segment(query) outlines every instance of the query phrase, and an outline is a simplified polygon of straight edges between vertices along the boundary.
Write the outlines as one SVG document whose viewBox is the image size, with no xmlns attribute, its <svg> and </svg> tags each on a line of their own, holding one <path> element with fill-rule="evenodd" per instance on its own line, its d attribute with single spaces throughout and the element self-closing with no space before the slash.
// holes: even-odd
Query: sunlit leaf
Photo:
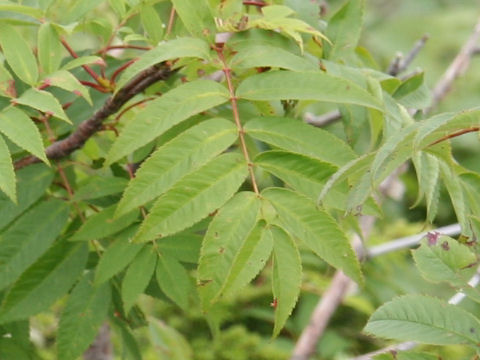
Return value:
<svg viewBox="0 0 480 360">
<path fill-rule="evenodd" d="M 16 103 L 28 106 L 41 111 L 48 115 L 52 115 L 56 117 L 69 123 L 71 123 L 64 111 L 58 99 L 48 92 L 42 90 L 38 90 L 34 88 L 30 88 L 30 89 L 23 93 L 19 98 L 15 99 Z"/>
<path fill-rule="evenodd" d="M 49 74 L 59 69 L 62 59 L 61 52 L 62 54 L 62 46 L 60 41 L 59 36 L 54 27 L 50 23 L 46 22 L 39 27 L 38 34 L 38 57 L 41 71 L 45 74 Z"/>
<path fill-rule="evenodd" d="M 17 202 L 16 193 L 15 174 L 9 149 L 2 136 L 0 134 L 0 189 L 10 198 L 12 202 Z"/>
</svg>

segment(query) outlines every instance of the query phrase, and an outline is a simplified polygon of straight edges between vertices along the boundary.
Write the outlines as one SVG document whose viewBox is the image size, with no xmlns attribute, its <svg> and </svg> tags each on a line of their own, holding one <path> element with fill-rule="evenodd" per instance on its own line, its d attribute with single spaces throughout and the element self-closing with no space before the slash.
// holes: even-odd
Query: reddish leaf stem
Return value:
<svg viewBox="0 0 480 360">
<path fill-rule="evenodd" d="M 128 61 L 115 70 L 110 79 L 110 82 L 113 84 L 120 73 L 130 66 L 139 59 L 137 57 L 136 59 L 132 59 Z"/>
<path fill-rule="evenodd" d="M 459 131 L 445 136 L 429 144 L 427 147 L 432 146 L 439 143 L 452 138 L 460 136 L 467 133 L 479 131 L 480 129 L 480 127 L 471 127 L 473 128 L 464 129 Z"/>
<path fill-rule="evenodd" d="M 144 51 L 150 50 L 153 48 L 149 46 L 134 45 L 128 44 L 123 44 L 121 45 L 110 45 L 100 51 L 103 53 L 105 53 L 111 50 L 118 49 L 127 49 L 146 50 Z"/>
<path fill-rule="evenodd" d="M 91 68 L 87 65 L 82 65 L 83 69 L 100 85 L 102 85 L 102 83 L 98 74 Z M 73 58 L 78 58 L 78 56 L 74 50 L 69 45 L 64 38 L 61 38 L 61 43 Z"/>
<path fill-rule="evenodd" d="M 245 138 L 245 132 L 242 124 L 240 120 L 239 112 L 238 108 L 237 99 L 235 95 L 235 90 L 232 82 L 231 69 L 227 65 L 223 52 L 223 44 L 221 44 L 215 48 L 219 59 L 223 67 L 223 71 L 225 75 L 230 96 L 230 100 L 232 107 L 233 114 L 235 123 L 237 127 L 242 152 L 248 165 L 248 168 L 251 179 L 254 191 L 258 196 L 259 192 L 254 172 L 253 165 L 250 159 L 247 148 Z"/>
<path fill-rule="evenodd" d="M 114 122 L 115 124 L 119 122 L 120 118 L 129 110 L 135 107 L 147 102 L 155 99 L 155 97 L 148 97 L 132 104 L 124 108 L 115 118 Z"/>
<path fill-rule="evenodd" d="M 243 0 L 243 5 L 251 5 L 259 7 L 263 7 L 269 5 L 264 2 L 259 0 L 257 1 L 251 1 L 245 0 L 244 2 Z"/>
<path fill-rule="evenodd" d="M 168 37 L 170 34 L 172 30 L 175 18 L 175 8 L 172 6 L 170 13 L 169 19 L 165 35 L 165 37 Z"/>
</svg>

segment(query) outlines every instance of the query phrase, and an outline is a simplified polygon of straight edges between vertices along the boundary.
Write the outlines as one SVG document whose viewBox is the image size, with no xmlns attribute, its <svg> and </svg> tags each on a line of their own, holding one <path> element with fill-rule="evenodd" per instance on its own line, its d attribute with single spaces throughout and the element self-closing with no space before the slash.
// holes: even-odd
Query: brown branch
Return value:
<svg viewBox="0 0 480 360">
<path fill-rule="evenodd" d="M 120 110 L 121 107 L 133 97 L 144 90 L 149 86 L 156 82 L 167 78 L 172 74 L 172 70 L 165 64 L 157 64 L 143 71 L 132 80 L 115 95 L 107 99 L 103 106 L 90 118 L 82 122 L 74 132 L 67 137 L 54 143 L 46 148 L 46 154 L 49 159 L 59 159 L 67 156 L 76 150 L 82 147 L 85 142 L 94 134 L 101 129 L 103 121 L 113 114 Z M 28 156 L 15 162 L 15 169 L 17 170 L 29 165 L 40 162 L 40 159 L 34 156 Z"/>
</svg>

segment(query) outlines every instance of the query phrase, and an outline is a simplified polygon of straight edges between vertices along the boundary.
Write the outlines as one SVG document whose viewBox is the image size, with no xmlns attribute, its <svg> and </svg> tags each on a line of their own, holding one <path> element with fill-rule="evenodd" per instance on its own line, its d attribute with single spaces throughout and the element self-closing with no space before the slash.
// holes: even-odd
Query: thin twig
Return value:
<svg viewBox="0 0 480 360">
<path fill-rule="evenodd" d="M 171 9 L 168 23 L 165 35 L 165 37 L 168 37 L 170 34 L 172 30 L 175 18 L 175 16 L 176 12 L 174 7 L 173 4 Z"/>
<path fill-rule="evenodd" d="M 165 64 L 157 64 L 145 70 L 138 75 L 112 97 L 108 98 L 102 107 L 90 118 L 82 122 L 74 132 L 64 139 L 57 141 L 46 148 L 46 154 L 49 159 L 57 159 L 65 157 L 81 147 L 91 136 L 101 129 L 102 123 L 111 115 L 115 113 L 127 102 L 133 97 L 144 90 L 149 86 L 156 82 L 167 78 L 172 74 L 172 70 Z M 19 169 L 32 164 L 40 162 L 40 159 L 34 156 L 28 156 L 15 162 L 15 169 Z"/>
<path fill-rule="evenodd" d="M 433 98 L 430 107 L 424 109 L 424 114 L 431 112 L 431 110 L 437 106 L 440 101 L 445 97 L 450 90 L 453 83 L 457 78 L 465 72 L 469 65 L 472 55 L 474 55 L 480 36 L 480 19 L 479 19 L 472 33 L 444 74 L 433 90 Z"/>
<path fill-rule="evenodd" d="M 324 127 L 339 120 L 342 116 L 340 112 L 341 111 L 335 110 L 328 113 L 321 115 L 314 115 L 313 113 L 307 112 L 305 114 L 303 120 L 307 123 L 312 125 L 316 127 Z"/>
</svg>

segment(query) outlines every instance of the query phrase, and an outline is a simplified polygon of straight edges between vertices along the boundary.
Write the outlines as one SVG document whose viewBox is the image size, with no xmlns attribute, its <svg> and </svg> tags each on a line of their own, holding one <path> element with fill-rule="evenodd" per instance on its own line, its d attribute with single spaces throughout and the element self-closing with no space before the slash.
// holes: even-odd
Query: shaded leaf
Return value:
<svg viewBox="0 0 480 360">
<path fill-rule="evenodd" d="M 277 226 L 272 226 L 269 231 L 270 235 L 273 239 L 273 290 L 275 309 L 275 323 L 273 332 L 273 336 L 277 336 L 291 313 L 297 301 L 300 292 L 300 288 L 302 277 L 302 269 L 300 255 L 297 246 L 287 233 Z"/>
<path fill-rule="evenodd" d="M 193 289 L 191 280 L 185 268 L 174 258 L 167 255 L 159 256 L 156 269 L 156 277 L 159 287 L 172 301 L 184 310 L 188 310 L 188 303 L 189 295 Z"/>
<path fill-rule="evenodd" d="M 163 24 L 161 19 L 152 5 L 148 4 L 143 4 L 140 9 L 140 16 L 142 24 L 150 39 L 153 44 L 157 44 L 161 39 L 163 35 Z"/>
<path fill-rule="evenodd" d="M 21 110 L 15 107 L 10 106 L 0 111 L 0 132 L 7 137 L 13 142 L 22 148 L 26 150 L 48 164 L 49 162 L 46 156 L 42 138 L 38 129 L 31 119 Z"/>
<path fill-rule="evenodd" d="M 54 176 L 52 169 L 43 164 L 33 164 L 16 172 L 17 178 L 17 205 L 5 195 L 0 193 L 0 212 L 3 216 L 0 216 L 0 231 L 14 219 L 21 214 L 42 196 L 50 185 Z"/>
<path fill-rule="evenodd" d="M 322 210 L 317 208 L 314 203 L 302 195 L 286 189 L 280 188 L 269 188 L 262 191 L 262 196 L 271 202 L 278 214 L 279 218 L 279 223 L 289 232 L 294 236 L 302 241 L 313 251 L 320 257 L 333 266 L 342 270 L 350 277 L 359 284 L 363 284 L 363 279 L 358 260 L 353 250 L 347 237 L 335 221 L 329 214 Z"/>
<path fill-rule="evenodd" d="M 302 72 L 286 71 L 273 71 L 252 76 L 247 78 L 241 82 L 237 89 L 236 94 L 239 98 L 250 100 L 265 100 L 269 101 L 282 99 L 309 100 L 314 100 L 327 102 L 340 103 L 355 104 L 373 108 L 382 111 L 383 107 L 379 100 L 354 83 L 348 80 L 330 75 L 327 73 L 318 71 Z"/>
<path fill-rule="evenodd" d="M 121 193 L 126 187 L 128 183 L 127 179 L 119 177 L 90 176 L 85 183 L 79 186 L 79 187 L 75 193 L 73 199 L 76 201 L 96 199 L 104 197 L 110 195 Z"/>
<path fill-rule="evenodd" d="M 128 313 L 138 297 L 146 288 L 154 272 L 158 257 L 153 246 L 147 245 L 140 250 L 129 266 L 122 282 L 121 294 L 124 305 L 125 313 Z"/>
<path fill-rule="evenodd" d="M 212 221 L 209 226 L 202 245 L 198 269 L 197 281 L 198 289 L 204 311 L 208 311 L 212 305 L 212 301 L 221 289 L 226 280 L 231 265 L 236 255 L 248 237 L 257 220 L 258 213 L 260 209 L 260 199 L 252 192 L 240 192 L 227 202 L 219 211 Z"/>
<path fill-rule="evenodd" d="M 200 169 L 185 176 L 171 189 L 157 200 L 150 213 L 142 224 L 140 229 L 133 241 L 138 242 L 144 242 L 176 233 L 192 225 L 220 207 L 232 196 L 243 182 L 248 172 L 244 158 L 237 154 L 230 153 L 221 155 L 208 163 Z"/>
<path fill-rule="evenodd" d="M 86 241 L 104 238 L 114 234 L 127 227 L 137 220 L 140 212 L 138 208 L 118 218 L 114 218 L 115 208 L 116 210 L 116 204 L 90 216 L 70 240 L 73 241 Z"/>
<path fill-rule="evenodd" d="M 2 48 L 3 53 L 10 67 L 19 78 L 26 83 L 33 86 L 37 82 L 38 76 L 37 62 L 29 45 L 23 37 L 11 26 L 4 22 L 0 22 L 0 45 Z"/>
<path fill-rule="evenodd" d="M 107 314 L 111 300 L 111 291 L 110 284 L 106 283 L 99 287 L 93 287 L 93 273 L 90 272 L 84 275 L 80 281 L 75 287 L 67 300 L 66 305 L 60 317 L 57 340 L 58 359 L 75 359 L 83 353 L 94 340 L 99 328 L 103 323 Z"/>
<path fill-rule="evenodd" d="M 159 360 L 189 360 L 193 359 L 193 352 L 187 340 L 178 332 L 173 328 L 158 320 L 153 318 L 149 320 L 149 329 L 150 337 L 154 346 L 155 352 Z"/>
<path fill-rule="evenodd" d="M 2 63 L 0 63 L 0 96 L 4 96 L 9 98 L 13 98 L 17 96 L 17 94 L 15 86 L 15 81 L 9 71 L 4 67 Z"/>
<path fill-rule="evenodd" d="M 135 177 L 129 184 L 118 206 L 116 216 L 123 214 L 131 209 L 143 205 L 167 191 L 180 179 L 185 175 L 200 167 L 231 145 L 239 137 L 235 126 L 232 122 L 219 118 L 205 121 L 187 130 L 169 142 L 159 148 L 142 164 Z"/>
<path fill-rule="evenodd" d="M 135 257 L 144 245 L 142 244 L 134 244 L 129 241 L 139 227 L 133 226 L 119 233 L 114 241 L 101 256 L 95 271 L 95 284 L 100 284 L 109 279 L 124 269 Z"/>
<path fill-rule="evenodd" d="M 3 289 L 17 279 L 21 273 L 37 260 L 50 246 L 60 233 L 68 220 L 69 210 L 68 206 L 65 202 L 58 200 L 50 200 L 42 202 L 29 210 L 19 218 L 4 232 L 0 236 L 0 289 Z"/>
<path fill-rule="evenodd" d="M 290 152 L 301 154 L 339 166 L 343 165 L 357 157 L 353 151 L 346 143 L 330 133 L 326 131 L 312 126 L 295 119 L 280 117 L 263 117 L 250 120 L 245 126 L 245 130 L 247 134 L 255 138 Z"/>
<path fill-rule="evenodd" d="M 198 263 L 199 255 L 202 242 L 202 236 L 195 234 L 191 234 L 184 232 L 167 237 L 163 238 L 159 241 L 157 241 L 157 247 L 162 254 L 173 257 L 178 260 L 182 262 L 191 263 Z"/>
<path fill-rule="evenodd" d="M 441 300 L 427 296 L 419 295 L 407 295 L 395 299 L 381 306 L 370 318 L 364 330 L 368 333 L 376 336 L 403 341 L 414 341 L 422 343 L 441 345 L 456 344 L 469 344 L 476 347 L 480 340 L 480 321 L 470 313 L 457 306 L 451 305 Z"/>
<path fill-rule="evenodd" d="M 157 99 L 148 103 L 136 116 L 135 120 L 128 123 L 112 146 L 106 161 L 107 165 L 114 162 L 153 140 L 171 127 L 183 121 L 196 114 L 226 102 L 229 98 L 228 90 L 222 85 L 210 80 L 198 80 L 183 84 L 166 93 Z"/>
<path fill-rule="evenodd" d="M 47 251 L 40 259 L 27 269 L 13 285 L 4 298 L 0 311 L 0 322 L 8 322 L 20 319 L 25 319 L 46 309 L 62 296 L 66 294 L 80 275 L 86 265 L 88 254 L 88 246 L 84 244 L 72 244 L 65 241 L 60 241 Z"/>
</svg>

